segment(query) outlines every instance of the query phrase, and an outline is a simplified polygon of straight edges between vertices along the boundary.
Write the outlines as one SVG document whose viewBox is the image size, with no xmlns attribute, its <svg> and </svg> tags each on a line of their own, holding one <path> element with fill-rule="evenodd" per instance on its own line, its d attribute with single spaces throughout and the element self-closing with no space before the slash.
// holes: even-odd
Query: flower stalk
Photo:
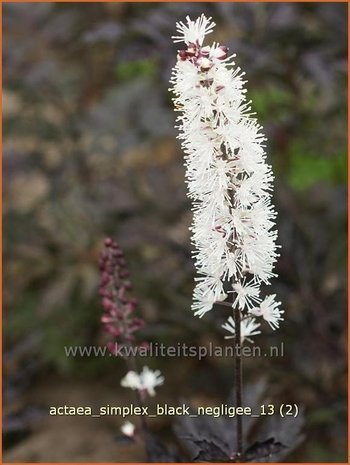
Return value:
<svg viewBox="0 0 350 465">
<path fill-rule="evenodd" d="M 100 274 L 100 283 L 99 292 L 103 309 L 101 320 L 104 330 L 109 336 L 110 340 L 107 345 L 112 355 L 119 355 L 118 348 L 122 346 L 129 346 L 140 347 L 146 343 L 138 344 L 135 336 L 146 322 L 133 314 L 138 305 L 138 300 L 130 296 L 132 285 L 129 279 L 129 272 L 123 252 L 115 240 L 107 238 L 104 243 L 104 249 L 101 253 L 99 262 Z M 133 350 L 129 350 L 124 358 L 128 372 L 121 381 L 121 386 L 133 390 L 137 406 L 144 407 L 147 395 L 155 396 L 155 387 L 163 384 L 164 379 L 159 370 L 152 371 L 147 367 L 143 367 L 142 371 L 138 374 L 137 361 Z M 140 415 L 140 430 L 148 458 L 151 459 L 152 453 L 149 442 L 150 432 L 145 415 Z M 132 438 L 138 437 L 135 426 L 128 421 L 120 428 L 123 434 Z"/>
<path fill-rule="evenodd" d="M 235 376 L 235 401 L 236 407 L 243 407 L 243 374 L 242 365 L 241 342 L 241 312 L 237 306 L 234 310 L 234 316 L 235 326 L 237 329 L 235 336 L 235 346 L 236 348 L 234 360 Z M 238 459 L 242 456 L 243 450 L 243 417 L 240 415 L 236 415 L 236 459 Z"/>
</svg>

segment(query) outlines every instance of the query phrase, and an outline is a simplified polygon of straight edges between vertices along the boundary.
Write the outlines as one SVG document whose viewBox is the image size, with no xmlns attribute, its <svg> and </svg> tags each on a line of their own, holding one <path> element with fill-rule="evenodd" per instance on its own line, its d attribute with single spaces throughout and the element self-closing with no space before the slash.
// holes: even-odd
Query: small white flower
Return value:
<svg viewBox="0 0 350 465">
<path fill-rule="evenodd" d="M 132 423 L 128 421 L 126 421 L 121 427 L 120 429 L 122 433 L 126 436 L 131 437 L 133 437 L 135 432 L 135 425 Z"/>
<path fill-rule="evenodd" d="M 241 283 L 237 283 L 232 286 L 237 295 L 233 305 L 238 305 L 241 310 L 245 309 L 246 307 L 251 308 L 255 303 L 260 301 L 259 294 L 259 283 L 252 281 L 246 284 L 244 279 Z"/>
<path fill-rule="evenodd" d="M 250 337 L 260 334 L 262 332 L 258 328 L 260 327 L 260 323 L 256 322 L 255 318 L 249 318 L 241 321 L 241 344 L 246 340 L 250 342 L 253 342 Z M 225 324 L 222 325 L 223 328 L 233 334 L 230 336 L 225 336 L 225 339 L 231 339 L 235 338 L 235 324 L 234 320 L 232 316 L 230 316 Z"/>
<path fill-rule="evenodd" d="M 151 371 L 146 365 L 140 374 L 139 374 L 134 371 L 129 371 L 125 377 L 121 381 L 121 386 L 130 388 L 133 390 L 138 390 L 141 392 L 147 392 L 151 396 L 155 396 L 155 387 L 164 383 L 164 378 L 159 370 Z"/>
<path fill-rule="evenodd" d="M 195 22 L 191 20 L 188 16 L 186 18 L 187 24 L 180 22 L 176 23 L 177 29 L 180 35 L 172 37 L 175 43 L 180 42 L 185 42 L 186 44 L 197 43 L 200 45 L 202 45 L 205 35 L 211 33 L 215 24 L 215 23 L 211 21 L 211 18 L 207 18 L 202 14 Z"/>
<path fill-rule="evenodd" d="M 272 329 L 279 328 L 279 321 L 283 321 L 282 313 L 283 315 L 284 311 L 278 308 L 281 302 L 275 302 L 276 294 L 270 295 L 266 297 L 259 307 L 256 307 L 250 310 L 250 313 L 256 316 L 262 316 L 264 320 L 268 322 Z"/>
<path fill-rule="evenodd" d="M 194 301 L 192 306 L 192 310 L 200 317 L 201 317 L 206 313 L 211 310 L 215 302 L 225 300 L 227 296 L 224 292 L 222 283 L 220 278 L 212 276 L 207 276 L 203 277 L 196 278 L 197 284 L 194 291 Z"/>
<path fill-rule="evenodd" d="M 216 300 L 217 300 L 215 297 L 212 293 L 205 298 L 201 296 L 196 296 L 198 295 L 194 294 L 194 300 L 191 307 L 194 312 L 194 315 L 200 317 L 204 316 L 205 313 L 209 312 L 212 308 Z"/>
<path fill-rule="evenodd" d="M 141 383 L 140 376 L 134 371 L 129 371 L 121 381 L 121 386 L 129 388 L 133 390 L 140 390 L 142 386 L 141 387 Z"/>
<path fill-rule="evenodd" d="M 140 375 L 140 377 L 142 389 L 146 391 L 150 396 L 154 396 L 155 394 L 155 387 L 163 384 L 164 382 L 164 378 L 159 370 L 152 371 L 146 366 L 145 366 L 142 371 Z"/>
<path fill-rule="evenodd" d="M 235 194 L 235 198 L 239 205 L 243 207 L 244 208 L 250 206 L 256 199 L 257 198 L 254 191 L 254 185 L 252 181 L 252 177 L 246 177 L 239 183 L 238 183 Z"/>
</svg>

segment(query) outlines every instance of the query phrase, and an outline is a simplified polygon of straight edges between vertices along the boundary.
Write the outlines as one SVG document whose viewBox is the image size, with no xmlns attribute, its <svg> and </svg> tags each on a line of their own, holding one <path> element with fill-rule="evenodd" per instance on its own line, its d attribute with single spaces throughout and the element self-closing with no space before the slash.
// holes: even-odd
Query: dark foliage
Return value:
<svg viewBox="0 0 350 465">
<path fill-rule="evenodd" d="M 270 422 L 270 417 L 262 416 L 258 417 L 252 416 L 244 417 L 244 426 L 243 431 L 245 444 L 250 444 L 240 458 L 235 452 L 236 432 L 236 418 L 227 416 L 216 418 L 212 416 L 185 417 L 175 426 L 175 431 L 179 439 L 190 453 L 190 459 L 196 462 L 258 462 L 270 458 L 276 462 L 281 461 L 300 445 L 303 438 L 301 431 L 304 423 L 304 416 L 302 412 L 295 418 L 291 417 L 287 419 L 275 416 L 273 417 L 274 425 Z M 250 406 L 254 412 L 258 411 L 261 404 L 266 403 L 267 395 L 266 383 L 262 380 L 254 385 L 248 385 L 245 390 L 246 398 L 245 405 Z M 233 392 L 227 401 L 227 405 L 233 405 Z M 264 434 L 273 433 L 275 436 L 264 440 Z"/>
</svg>

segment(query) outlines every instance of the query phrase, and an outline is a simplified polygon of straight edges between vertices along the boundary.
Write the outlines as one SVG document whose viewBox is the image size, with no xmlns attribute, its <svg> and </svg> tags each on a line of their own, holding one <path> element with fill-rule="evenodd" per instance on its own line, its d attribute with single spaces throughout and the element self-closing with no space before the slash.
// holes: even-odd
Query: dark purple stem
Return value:
<svg viewBox="0 0 350 465">
<path fill-rule="evenodd" d="M 235 355 L 234 360 L 235 382 L 235 401 L 236 407 L 243 407 L 243 384 L 242 361 L 242 356 L 241 351 L 242 347 L 241 340 L 241 312 L 238 306 L 233 310 L 235 326 Z M 243 450 L 243 415 L 236 415 L 236 456 L 238 460 L 242 456 Z"/>
</svg>

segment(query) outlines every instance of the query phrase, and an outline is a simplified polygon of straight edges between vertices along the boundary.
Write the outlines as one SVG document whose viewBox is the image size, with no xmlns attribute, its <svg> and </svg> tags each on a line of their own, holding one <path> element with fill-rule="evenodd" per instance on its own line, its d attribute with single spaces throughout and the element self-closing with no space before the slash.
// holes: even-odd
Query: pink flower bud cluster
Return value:
<svg viewBox="0 0 350 465">
<path fill-rule="evenodd" d="M 134 333 L 144 326 L 144 321 L 140 318 L 134 316 L 134 311 L 138 304 L 138 300 L 128 295 L 132 288 L 129 278 L 129 273 L 123 251 L 114 240 L 107 238 L 104 243 L 104 250 L 101 252 L 99 261 L 100 275 L 100 283 L 99 292 L 103 309 L 103 314 L 101 319 L 104 329 L 113 339 L 108 346 L 114 354 L 117 344 L 124 344 L 134 340 Z"/>
<path fill-rule="evenodd" d="M 212 47 L 208 46 L 202 47 L 198 41 L 195 43 L 189 43 L 186 50 L 179 50 L 178 55 L 178 59 L 182 61 L 188 60 L 197 67 L 203 72 L 209 71 L 213 67 L 216 60 L 223 60 L 227 58 L 228 53 L 228 49 L 226 46 L 222 46 Z"/>
</svg>

